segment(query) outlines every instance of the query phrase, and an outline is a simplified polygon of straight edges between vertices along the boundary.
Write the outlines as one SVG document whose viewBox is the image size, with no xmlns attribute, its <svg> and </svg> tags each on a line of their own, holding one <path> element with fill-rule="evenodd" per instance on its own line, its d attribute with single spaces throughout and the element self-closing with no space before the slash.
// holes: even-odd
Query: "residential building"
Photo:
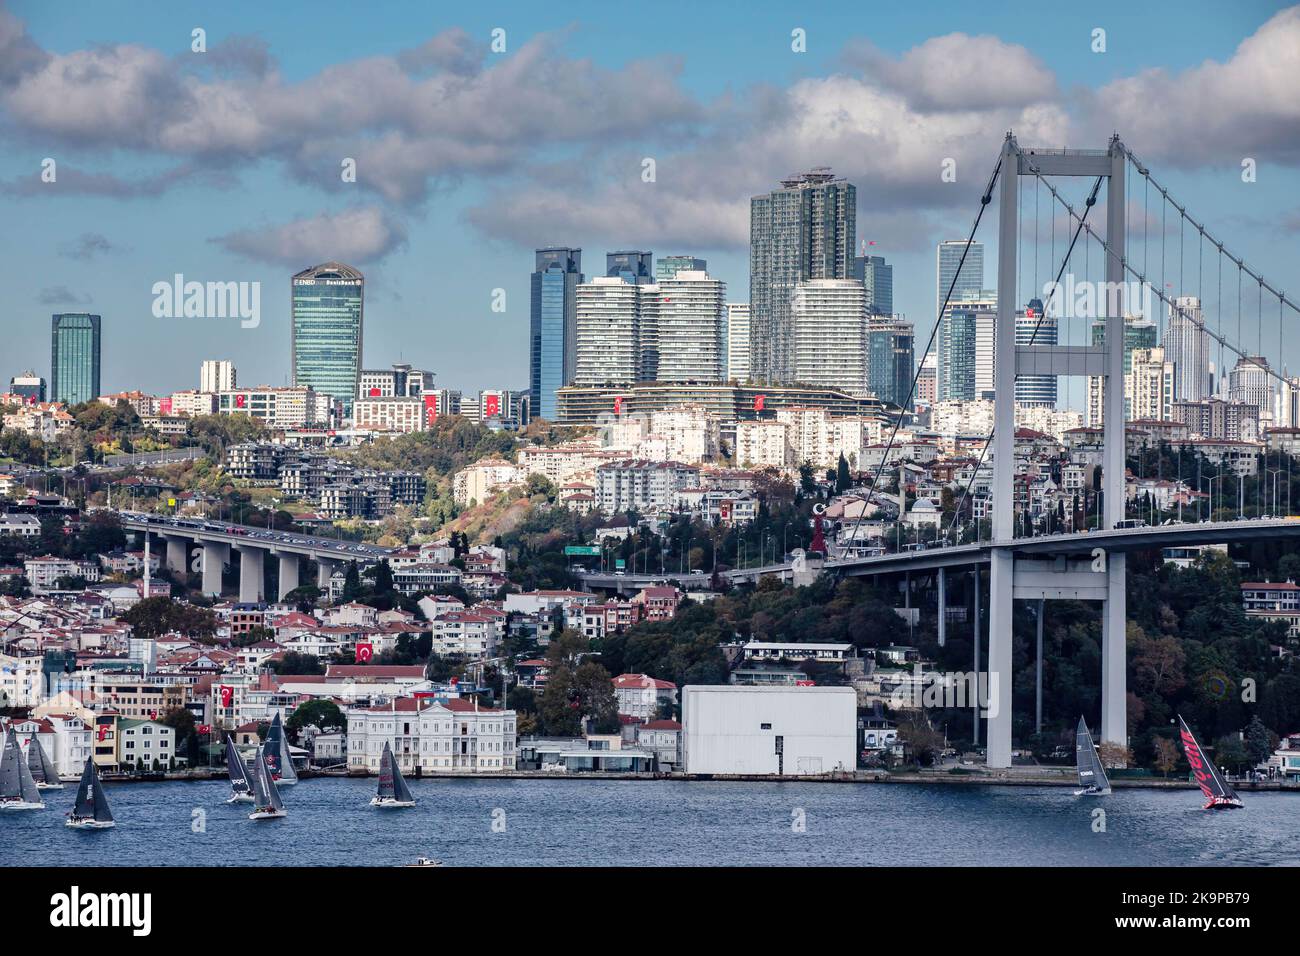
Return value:
<svg viewBox="0 0 1300 956">
<path fill-rule="evenodd" d="M 698 481 L 699 470 L 697 466 L 671 461 L 658 462 L 631 459 L 600 464 L 596 470 L 596 498 L 600 509 L 607 514 L 634 511 L 644 514 L 671 509 L 678 491 Z"/>
<path fill-rule="evenodd" d="M 793 379 L 801 384 L 844 389 L 851 394 L 864 394 L 869 391 L 867 354 L 868 346 L 865 296 L 862 284 L 855 279 L 814 279 L 797 282 L 790 299 L 787 344 Z"/>
<path fill-rule="evenodd" d="M 650 721 L 658 718 L 663 708 L 677 704 L 677 688 L 674 683 L 654 678 L 642 673 L 623 673 L 614 678 L 613 685 L 620 715 L 644 721 Z"/>
<path fill-rule="evenodd" d="M 1056 315 L 1046 313 L 1041 299 L 1031 299 L 1024 309 L 1017 311 L 1015 319 L 1015 342 L 1017 346 L 1054 346 L 1058 344 L 1058 321 Z M 1056 404 L 1058 383 L 1056 376 L 1041 374 L 1018 374 L 1015 379 L 1015 402 L 1020 405 L 1054 408 Z"/>
<path fill-rule="evenodd" d="M 1137 350 L 1148 350 L 1158 347 L 1158 331 L 1155 323 L 1138 314 L 1125 314 L 1124 319 L 1124 372 L 1127 380 L 1132 368 L 1133 353 Z M 1104 424 L 1104 378 L 1091 375 L 1088 379 L 1088 393 L 1086 419 L 1088 426 L 1099 427 Z M 1091 329 L 1091 346 L 1102 347 L 1105 342 L 1106 320 L 1102 319 L 1093 322 Z M 1132 413 L 1131 392 L 1126 383 L 1125 410 L 1126 421 L 1139 416 Z M 1164 361 L 1173 361 L 1166 352 Z"/>
<path fill-rule="evenodd" d="M 823 166 L 782 180 L 779 188 L 750 200 L 750 228 L 751 378 L 768 384 L 796 381 L 791 303 L 797 284 L 809 280 L 850 278 L 856 239 L 856 188 Z"/>
<path fill-rule="evenodd" d="M 657 382 L 721 382 L 725 380 L 725 342 L 727 331 L 725 283 L 711 277 L 705 271 L 679 270 L 671 277 L 662 278 L 658 284 L 657 330 L 658 344 Z"/>
<path fill-rule="evenodd" d="M 9 394 L 18 396 L 27 404 L 43 403 L 46 401 L 46 381 L 31 370 L 27 370 L 18 375 L 11 378 L 9 389 Z"/>
<path fill-rule="evenodd" d="M 577 286 L 576 301 L 575 366 L 572 381 L 578 385 L 628 385 L 638 381 L 653 379 L 649 366 L 652 362 L 653 339 L 651 318 L 657 310 L 657 304 L 642 290 L 658 288 L 634 285 L 621 278 L 605 276 Z"/>
<path fill-rule="evenodd" d="M 465 698 L 400 697 L 369 707 L 348 708 L 347 760 L 348 770 L 363 770 L 377 775 L 385 742 L 389 745 L 402 773 L 497 772 L 513 770 L 516 765 L 516 715 L 514 711 L 488 708 Z"/>
<path fill-rule="evenodd" d="M 727 311 L 726 354 L 726 381 L 742 383 L 751 380 L 750 344 L 751 332 L 750 308 L 748 303 L 728 303 L 726 307 Z"/>
<path fill-rule="evenodd" d="M 740 421 L 736 422 L 735 462 L 742 467 L 751 468 L 770 466 L 780 468 L 790 467 L 793 457 L 788 425 L 784 422 L 769 419 L 752 421 Z"/>
<path fill-rule="evenodd" d="M 200 374 L 200 384 L 199 391 L 205 393 L 228 391 L 235 389 L 237 385 L 237 373 L 233 362 L 229 360 L 205 360 L 201 363 Z"/>
<path fill-rule="evenodd" d="M 1243 582 L 1240 586 L 1246 617 L 1286 623 L 1289 637 L 1300 638 L 1300 586 L 1289 580 L 1284 582 Z"/>
</svg>

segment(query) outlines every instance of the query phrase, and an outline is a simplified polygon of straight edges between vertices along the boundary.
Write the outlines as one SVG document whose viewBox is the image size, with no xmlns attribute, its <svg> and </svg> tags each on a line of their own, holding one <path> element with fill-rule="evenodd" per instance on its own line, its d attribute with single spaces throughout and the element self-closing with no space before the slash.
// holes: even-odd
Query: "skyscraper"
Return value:
<svg viewBox="0 0 1300 956">
<path fill-rule="evenodd" d="M 864 394 L 869 390 L 867 372 L 867 328 L 864 290 L 861 283 L 852 279 L 811 279 L 797 284 L 791 303 L 791 319 L 795 382 L 807 385 L 841 388 L 853 394 Z"/>
<path fill-rule="evenodd" d="M 655 279 L 653 269 L 653 254 L 649 251 L 624 250 L 606 253 L 606 276 L 621 278 L 630 283 L 640 285 L 653 283 Z"/>
<path fill-rule="evenodd" d="M 1205 330 L 1199 297 L 1179 296 L 1169 308 L 1169 316 L 1163 343 L 1167 360 L 1173 362 L 1175 368 L 1174 397 L 1175 401 L 1200 401 L 1210 396 L 1212 389 L 1210 367 L 1209 337 Z"/>
<path fill-rule="evenodd" d="M 52 351 L 50 385 L 51 400 L 72 405 L 96 399 L 100 393 L 101 353 L 101 316 L 82 313 L 62 313 L 52 315 Z"/>
<path fill-rule="evenodd" d="M 357 393 L 362 357 L 364 280 L 359 270 L 332 260 L 305 270 L 293 276 L 291 282 L 291 321 L 293 385 L 308 387 L 341 403 L 345 414 L 350 414 L 353 400 Z"/>
<path fill-rule="evenodd" d="M 984 272 L 984 248 L 982 242 L 972 242 L 964 263 L 960 260 L 967 244 L 964 240 L 947 240 L 937 245 L 937 282 L 936 315 L 940 310 L 952 285 L 952 300 L 984 290 L 983 280 Z M 957 281 L 953 286 L 954 275 Z"/>
<path fill-rule="evenodd" d="M 994 391 L 994 368 L 996 356 L 996 332 L 997 298 L 995 291 L 983 290 L 954 298 L 941 318 L 937 351 L 937 401 L 981 399 L 991 397 Z"/>
<path fill-rule="evenodd" d="M 578 286 L 576 291 L 575 356 L 573 383 L 577 385 L 627 385 L 643 380 L 646 364 L 642 353 L 641 300 L 643 287 L 616 277 L 602 276 Z"/>
<path fill-rule="evenodd" d="M 656 279 L 660 281 L 666 278 L 671 278 L 681 271 L 707 272 L 707 261 L 693 256 L 677 255 L 658 258 L 656 265 Z"/>
<path fill-rule="evenodd" d="M 1017 345 L 1058 345 L 1058 325 L 1056 316 L 1044 313 L 1042 300 L 1035 298 L 1030 301 L 1025 309 L 1017 311 L 1015 321 L 1015 341 Z M 1055 375 L 1017 374 L 1015 382 L 1015 400 L 1018 405 L 1056 408 L 1058 383 Z"/>
<path fill-rule="evenodd" d="M 1124 371 L 1126 378 L 1131 374 L 1134 351 L 1155 349 L 1158 342 L 1158 332 L 1155 324 L 1140 315 L 1124 315 Z M 1091 427 L 1101 427 L 1104 422 L 1104 379 L 1099 376 L 1090 376 L 1088 382 L 1088 406 L 1085 420 Z M 1105 340 L 1105 318 L 1093 322 L 1091 329 L 1091 344 L 1095 347 L 1101 347 Z M 1125 420 L 1133 420 L 1131 390 L 1126 388 L 1125 403 Z M 1161 362 L 1170 360 L 1166 354 Z"/>
<path fill-rule="evenodd" d="M 751 199 L 750 277 L 751 333 L 751 377 L 757 381 L 778 383 L 795 379 L 790 300 L 799 281 L 850 278 L 856 235 L 856 189 L 851 183 L 835 178 L 827 167 L 819 167 L 783 180 L 779 189 Z"/>
<path fill-rule="evenodd" d="M 229 360 L 204 360 L 201 365 L 200 374 L 200 392 L 217 392 L 233 390 L 237 383 L 237 375 L 233 363 Z"/>
<path fill-rule="evenodd" d="M 658 348 L 657 381 L 714 383 L 724 381 L 724 346 L 726 331 L 726 284 L 702 271 L 683 270 L 658 282 L 657 344 Z"/>
<path fill-rule="evenodd" d="M 1259 418 L 1261 422 L 1273 419 L 1274 395 L 1273 381 L 1267 358 L 1262 356 L 1240 357 L 1229 374 L 1228 401 L 1253 405 L 1260 410 Z"/>
<path fill-rule="evenodd" d="M 573 380 L 576 330 L 576 289 L 584 281 L 581 269 L 581 248 L 554 247 L 535 250 L 535 271 L 531 274 L 530 335 L 530 404 L 533 414 L 552 421 L 557 417 L 555 391 Z"/>
<path fill-rule="evenodd" d="M 893 315 L 893 269 L 882 256 L 862 255 L 854 258 L 852 277 L 864 283 L 868 313 L 876 315 Z"/>
<path fill-rule="evenodd" d="M 745 382 L 749 380 L 751 375 L 750 362 L 750 308 L 748 303 L 727 303 L 726 376 L 728 381 Z"/>
<path fill-rule="evenodd" d="M 868 387 L 881 400 L 902 406 L 907 403 L 915 366 L 914 347 L 914 329 L 912 324 L 900 318 L 888 316 L 870 316 L 867 322 L 868 348 Z"/>
</svg>

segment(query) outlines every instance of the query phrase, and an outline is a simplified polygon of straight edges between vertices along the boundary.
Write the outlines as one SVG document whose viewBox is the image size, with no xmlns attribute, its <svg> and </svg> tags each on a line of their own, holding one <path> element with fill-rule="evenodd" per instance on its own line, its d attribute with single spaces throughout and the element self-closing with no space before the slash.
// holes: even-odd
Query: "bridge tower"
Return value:
<svg viewBox="0 0 1300 956">
<path fill-rule="evenodd" d="M 1105 150 L 1041 150 L 1021 147 L 1009 133 L 1002 149 L 999 190 L 998 301 L 995 340 L 995 417 L 993 437 L 992 536 L 989 615 L 989 682 L 987 760 L 990 767 L 1010 767 L 1012 744 L 1012 600 L 1089 599 L 1104 601 L 1102 664 L 1102 740 L 1126 746 L 1125 599 L 1126 556 L 1120 551 L 1109 555 L 1097 548 L 1089 562 L 1061 557 L 1048 561 L 1018 558 L 1014 552 L 1015 375 L 1100 376 L 1104 381 L 1103 442 L 1104 528 L 1112 528 L 1124 518 L 1125 460 L 1123 369 L 1124 355 L 1125 187 L 1126 153 L 1117 135 Z M 1095 297 L 1106 319 L 1103 346 L 1016 344 L 1015 326 L 1018 288 L 1019 180 L 1022 175 L 1101 178 L 1106 183 L 1106 294 Z"/>
</svg>

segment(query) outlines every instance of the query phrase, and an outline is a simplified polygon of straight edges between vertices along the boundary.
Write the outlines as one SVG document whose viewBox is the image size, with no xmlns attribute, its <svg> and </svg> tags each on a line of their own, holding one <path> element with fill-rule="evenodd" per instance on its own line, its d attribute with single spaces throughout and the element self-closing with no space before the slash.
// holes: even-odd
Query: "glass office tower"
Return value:
<svg viewBox="0 0 1300 956">
<path fill-rule="evenodd" d="M 82 313 L 63 313 L 52 315 L 52 349 L 50 387 L 51 400 L 71 405 L 94 400 L 100 395 L 101 351 L 101 316 Z"/>
<path fill-rule="evenodd" d="M 861 255 L 854 258 L 852 277 L 862 282 L 866 291 L 867 310 L 871 315 L 893 315 L 893 268 L 882 256 L 868 255 Z"/>
<path fill-rule="evenodd" d="M 530 407 L 534 416 L 553 421 L 557 418 L 556 390 L 572 382 L 575 370 L 576 340 L 576 289 L 583 281 L 580 248 L 555 247 L 535 250 L 535 269 L 531 276 L 530 337 Z"/>
<path fill-rule="evenodd" d="M 341 263 L 331 261 L 305 270 L 293 276 L 291 288 L 291 317 L 293 385 L 309 387 L 342 403 L 344 414 L 350 414 L 353 400 L 357 393 L 362 356 L 364 278 L 358 270 Z"/>
</svg>

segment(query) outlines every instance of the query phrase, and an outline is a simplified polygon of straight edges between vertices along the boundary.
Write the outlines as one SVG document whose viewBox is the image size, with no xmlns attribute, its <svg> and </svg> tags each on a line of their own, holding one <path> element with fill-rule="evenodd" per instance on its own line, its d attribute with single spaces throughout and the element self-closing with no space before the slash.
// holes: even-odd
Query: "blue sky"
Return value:
<svg viewBox="0 0 1300 956">
<path fill-rule="evenodd" d="M 859 186 L 859 234 L 895 264 L 896 309 L 916 322 L 922 340 L 933 324 L 935 241 L 964 235 L 1005 129 L 1014 127 L 1026 144 L 1100 146 L 1115 128 L 1198 217 L 1284 289 L 1300 233 L 1300 113 L 1300 14 L 1272 3 L 1087 4 L 1076 13 L 1035 4 L 759 4 L 632 8 L 590 4 L 346 4 L 27 3 L 0 3 L 0 251 L 7 265 L 0 310 L 7 343 L 0 377 L 30 368 L 49 376 L 48 316 L 54 311 L 91 310 L 104 315 L 104 388 L 165 392 L 195 385 L 203 358 L 232 358 L 244 383 L 285 384 L 289 375 L 288 276 L 327 257 L 346 260 L 367 274 L 365 361 L 371 367 L 402 360 L 436 370 L 442 385 L 467 389 L 526 385 L 528 277 L 536 244 L 580 244 L 589 276 L 615 247 L 702 255 L 736 302 L 748 299 L 747 200 L 783 173 L 829 164 Z M 221 319 L 158 319 L 151 314 L 152 284 L 178 272 L 197 280 L 262 282 L 262 322 L 255 330 Z M 957 159 L 958 182 L 940 184 L 938 166 L 945 156 Z M 358 158 L 358 183 L 339 182 L 339 160 Z M 60 182 L 39 184 L 41 160 L 57 160 Z M 1241 183 L 1241 157 L 1258 160 L 1258 182 Z M 194 27 L 207 30 L 207 53 L 189 51 Z M 790 51 L 793 28 L 807 30 L 807 53 Z M 642 183 L 640 160 L 656 159 L 657 182 Z M 506 289 L 506 312 L 490 311 L 493 288 Z M 1106 53 L 1091 51 L 1093 28 L 1106 29 Z M 497 27 L 506 30 L 506 53 L 487 48 Z"/>
</svg>

